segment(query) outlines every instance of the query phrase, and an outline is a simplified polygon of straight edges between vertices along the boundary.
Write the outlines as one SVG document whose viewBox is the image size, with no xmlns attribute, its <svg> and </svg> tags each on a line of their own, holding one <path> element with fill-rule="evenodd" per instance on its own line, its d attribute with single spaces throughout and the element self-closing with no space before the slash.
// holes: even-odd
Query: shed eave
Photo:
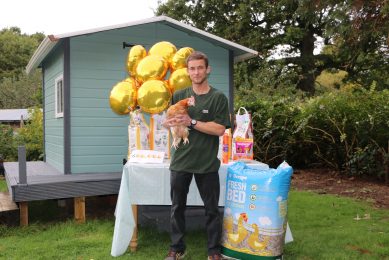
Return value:
<svg viewBox="0 0 389 260">
<path fill-rule="evenodd" d="M 40 65 L 43 60 L 48 54 L 55 46 L 56 45 L 58 40 L 51 36 L 46 36 L 34 53 L 26 67 L 26 74 L 30 74 L 32 70 L 33 70 L 40 66 Z"/>
<path fill-rule="evenodd" d="M 248 59 L 250 59 L 258 56 L 258 53 L 256 52 L 254 53 L 247 53 L 237 56 L 234 57 L 234 63 L 236 63 L 244 61 Z"/>
</svg>

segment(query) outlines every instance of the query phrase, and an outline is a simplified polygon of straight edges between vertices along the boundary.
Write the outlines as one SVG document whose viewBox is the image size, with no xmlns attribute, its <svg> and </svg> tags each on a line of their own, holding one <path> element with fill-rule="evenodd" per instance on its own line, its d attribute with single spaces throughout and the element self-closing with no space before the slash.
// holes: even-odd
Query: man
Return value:
<svg viewBox="0 0 389 260">
<path fill-rule="evenodd" d="M 181 142 L 173 152 L 170 166 L 171 176 L 171 198 L 172 202 L 171 213 L 171 244 L 169 252 L 165 260 L 184 259 L 186 246 L 184 241 L 185 225 L 185 214 L 187 195 L 193 175 L 205 207 L 208 254 L 208 259 L 221 259 L 220 244 L 222 224 L 221 217 L 218 210 L 218 205 L 220 189 L 218 171 L 220 167 L 220 161 L 217 157 L 219 144 L 219 136 L 223 135 L 226 128 L 230 128 L 230 121 L 227 97 L 220 91 L 209 85 L 207 77 L 211 70 L 208 64 L 208 58 L 204 53 L 194 52 L 187 58 L 187 70 L 192 82 L 192 87 L 175 92 L 172 102 L 173 105 L 180 100 L 193 96 L 195 100 L 195 105 L 188 108 L 188 115 L 179 115 L 164 122 L 164 127 L 170 127 L 175 125 L 184 124 L 190 128 L 188 145 Z"/>
</svg>

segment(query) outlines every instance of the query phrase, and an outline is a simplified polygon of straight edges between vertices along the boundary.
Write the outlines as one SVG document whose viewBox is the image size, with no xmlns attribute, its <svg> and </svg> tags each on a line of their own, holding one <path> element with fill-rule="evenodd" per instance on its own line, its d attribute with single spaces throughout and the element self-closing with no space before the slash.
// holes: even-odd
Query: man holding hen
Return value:
<svg viewBox="0 0 389 260">
<path fill-rule="evenodd" d="M 208 75 L 211 69 L 208 63 L 208 58 L 204 53 L 195 51 L 187 58 L 187 68 L 189 76 L 192 81 L 192 87 L 181 90 L 175 92 L 172 101 L 173 105 L 179 101 L 194 96 L 194 106 L 189 106 L 186 114 L 178 114 L 164 122 L 164 127 L 173 127 L 181 124 L 189 127 L 189 143 L 180 142 L 177 148 L 173 149 L 170 167 L 171 197 L 172 202 L 171 211 L 171 243 L 169 252 L 165 260 L 184 259 L 186 247 L 184 240 L 185 228 L 185 214 L 187 196 L 193 175 L 205 207 L 208 255 L 208 259 L 222 259 L 220 242 L 222 229 L 222 220 L 218 208 L 220 188 L 218 171 L 220 167 L 220 161 L 217 157 L 219 144 L 219 136 L 223 136 L 225 129 L 230 128 L 230 120 L 227 97 L 220 91 L 209 85 L 208 80 Z"/>
</svg>

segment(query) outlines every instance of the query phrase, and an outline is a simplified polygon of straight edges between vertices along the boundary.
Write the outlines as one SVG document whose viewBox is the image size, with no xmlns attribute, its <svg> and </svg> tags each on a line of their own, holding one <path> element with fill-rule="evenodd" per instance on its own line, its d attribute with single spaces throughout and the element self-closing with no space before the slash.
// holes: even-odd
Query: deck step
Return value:
<svg viewBox="0 0 389 260">
<path fill-rule="evenodd" d="M 18 210 L 18 208 L 17 204 L 13 202 L 9 193 L 7 192 L 0 192 L 0 212 L 4 212 L 9 211 Z"/>
</svg>

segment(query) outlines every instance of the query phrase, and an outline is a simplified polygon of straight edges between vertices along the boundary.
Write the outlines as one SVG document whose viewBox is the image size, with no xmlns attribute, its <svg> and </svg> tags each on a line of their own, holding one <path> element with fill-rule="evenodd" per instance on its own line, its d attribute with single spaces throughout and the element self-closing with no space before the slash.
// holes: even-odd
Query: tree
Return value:
<svg viewBox="0 0 389 260">
<path fill-rule="evenodd" d="M 283 64 L 279 73 L 286 69 L 295 71 L 298 76 L 295 81 L 296 87 L 311 94 L 315 91 L 315 78 L 325 69 L 333 68 L 346 70 L 349 75 L 359 75 L 362 70 L 370 75 L 370 82 L 380 80 L 385 73 L 388 61 L 387 48 L 383 43 L 387 36 L 389 2 L 385 0 L 377 1 L 365 1 L 303 0 L 299 1 L 291 0 L 270 1 L 266 0 L 248 0 L 244 1 L 230 0 L 201 0 L 195 1 L 169 0 L 164 3 L 160 2 L 156 14 L 161 15 L 166 15 L 217 35 L 257 50 L 262 61 L 251 62 L 252 72 L 256 70 L 264 62 Z M 320 37 L 324 39 L 324 45 L 332 45 L 336 43 L 342 43 L 337 47 L 340 52 L 334 52 L 332 56 L 325 53 L 319 54 L 313 53 Z M 270 56 L 280 47 L 284 47 L 282 51 L 282 59 L 268 61 Z M 377 66 L 376 62 L 384 63 L 384 68 Z M 362 21 L 368 25 L 355 27 Z M 385 87 L 389 87 L 389 82 L 384 83 Z M 378 54 L 386 51 L 386 56 Z M 363 34 L 359 38 L 354 36 Z M 354 43 L 350 45 L 350 41 Z"/>
<path fill-rule="evenodd" d="M 0 81 L 0 109 L 6 108 L 9 109 L 29 108 L 35 106 L 42 107 L 42 99 L 41 74 L 40 70 L 36 70 L 30 75 L 26 75 L 26 72 L 21 72 L 18 77 L 10 78 L 6 78 Z"/>
<path fill-rule="evenodd" d="M 375 85 L 378 90 L 389 89 L 389 77 L 387 76 L 389 69 L 389 1 L 385 0 L 369 1 L 346 1 L 347 4 L 343 5 L 343 9 L 338 10 L 334 15 L 334 19 L 339 19 L 342 21 L 336 29 L 330 26 L 327 29 L 327 34 L 332 36 L 330 43 L 323 52 L 327 54 L 329 50 L 331 59 L 338 66 L 333 68 L 345 70 L 348 74 L 347 80 L 368 87 Z"/>
<path fill-rule="evenodd" d="M 43 39 L 44 35 L 41 33 L 37 33 L 30 35 L 22 34 L 18 27 L 12 27 L 8 29 L 2 29 L 0 32 L 0 109 L 5 108 L 28 108 L 34 106 L 41 106 L 42 102 L 41 75 L 40 70 L 36 70 L 30 75 L 26 75 L 24 69 L 36 48 Z"/>
<path fill-rule="evenodd" d="M 12 27 L 8 29 L 7 28 L 0 31 L 0 82 L 7 78 L 17 78 L 24 69 L 32 55 L 39 43 L 43 40 L 44 36 L 42 33 L 37 33 L 30 36 L 25 34 L 22 34 L 20 29 L 17 27 Z"/>
</svg>

